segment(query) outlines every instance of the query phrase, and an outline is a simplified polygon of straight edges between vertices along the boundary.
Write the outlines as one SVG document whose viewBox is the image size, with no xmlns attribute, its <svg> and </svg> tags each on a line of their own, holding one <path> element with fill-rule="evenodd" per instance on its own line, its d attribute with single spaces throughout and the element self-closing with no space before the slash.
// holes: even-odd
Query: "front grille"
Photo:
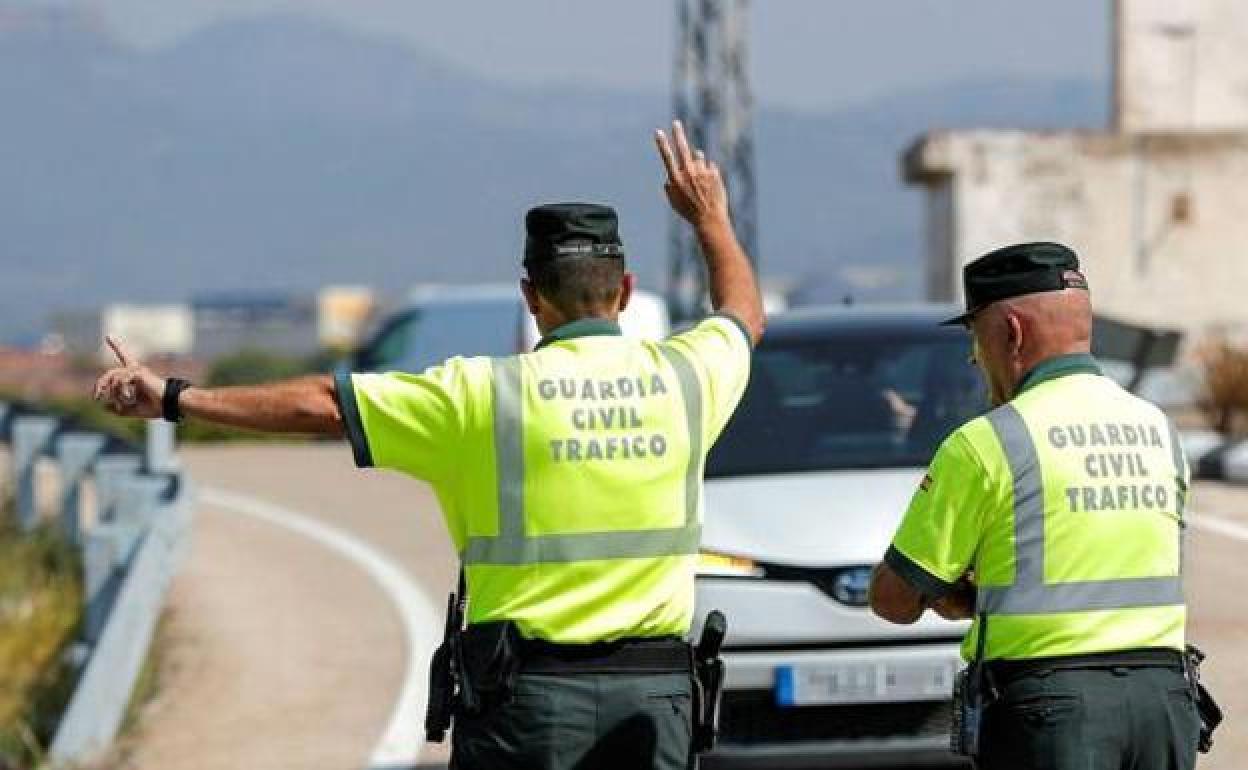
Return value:
<svg viewBox="0 0 1248 770">
<path fill-rule="evenodd" d="M 827 568 L 803 567 L 782 564 L 762 563 L 763 577 L 770 580 L 789 582 L 804 582 L 812 584 L 827 596 L 844 605 L 855 607 L 867 607 L 867 592 L 873 565 L 858 565 Z"/>
<path fill-rule="evenodd" d="M 725 742 L 743 744 L 755 743 L 838 742 L 868 741 L 901 738 L 941 738 L 948 736 L 952 705 L 947 701 L 826 705 L 783 708 L 776 705 L 774 693 L 769 690 L 729 691 L 724 692 L 721 714 L 721 737 Z"/>
</svg>

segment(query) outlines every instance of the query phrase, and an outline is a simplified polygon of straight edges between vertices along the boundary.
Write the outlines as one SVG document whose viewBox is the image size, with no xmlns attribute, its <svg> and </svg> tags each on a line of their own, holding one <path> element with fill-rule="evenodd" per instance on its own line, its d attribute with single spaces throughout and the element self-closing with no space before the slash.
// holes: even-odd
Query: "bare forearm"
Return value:
<svg viewBox="0 0 1248 770">
<path fill-rule="evenodd" d="M 922 615 L 925 609 L 922 596 L 907 583 L 887 564 L 881 563 L 874 569 L 869 589 L 869 606 L 876 615 L 891 623 L 906 625 L 916 622 Z"/>
<path fill-rule="evenodd" d="M 179 405 L 183 415 L 223 425 L 264 432 L 313 434 L 339 437 L 343 435 L 343 420 L 335 396 L 333 379 L 326 374 L 261 385 L 212 388 L 191 387 L 181 394 Z"/>
<path fill-rule="evenodd" d="M 753 269 L 729 222 L 725 217 L 695 228 L 707 265 L 710 296 L 714 311 L 731 313 L 746 325 L 755 344 L 760 340 L 764 330 L 765 320 L 760 294 Z"/>
</svg>

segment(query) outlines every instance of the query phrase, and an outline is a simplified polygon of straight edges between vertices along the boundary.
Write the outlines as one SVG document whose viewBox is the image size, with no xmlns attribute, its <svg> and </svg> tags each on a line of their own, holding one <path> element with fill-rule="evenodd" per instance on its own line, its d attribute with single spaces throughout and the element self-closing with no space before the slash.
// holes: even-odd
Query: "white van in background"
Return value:
<svg viewBox="0 0 1248 770">
<path fill-rule="evenodd" d="M 454 356 L 503 356 L 532 350 L 542 336 L 526 307 L 518 285 L 487 284 L 483 285 L 434 285 L 417 287 L 409 295 L 407 304 L 381 324 L 377 331 L 355 356 L 351 367 L 356 371 L 399 371 L 418 372 Z M 670 323 L 666 305 L 660 296 L 651 292 L 636 290 L 619 321 L 625 335 L 649 339 L 662 339 L 670 332 Z"/>
</svg>

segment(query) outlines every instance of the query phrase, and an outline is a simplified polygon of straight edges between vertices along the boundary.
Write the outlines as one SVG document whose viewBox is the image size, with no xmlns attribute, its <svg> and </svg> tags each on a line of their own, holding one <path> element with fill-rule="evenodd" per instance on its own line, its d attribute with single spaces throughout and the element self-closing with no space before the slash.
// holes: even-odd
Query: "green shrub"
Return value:
<svg viewBox="0 0 1248 770">
<path fill-rule="evenodd" d="M 0 767 L 31 767 L 39 761 L 71 696 L 77 673 L 66 660 L 66 650 L 76 637 L 83 608 L 79 551 L 52 527 L 43 527 L 25 536 L 17 532 L 8 509 L 0 518 L 0 673 Z"/>
<path fill-rule="evenodd" d="M 216 360 L 209 371 L 204 384 L 210 386 L 249 385 L 291 378 L 324 370 L 320 357 L 305 358 L 288 356 L 258 349 L 244 349 Z"/>
</svg>

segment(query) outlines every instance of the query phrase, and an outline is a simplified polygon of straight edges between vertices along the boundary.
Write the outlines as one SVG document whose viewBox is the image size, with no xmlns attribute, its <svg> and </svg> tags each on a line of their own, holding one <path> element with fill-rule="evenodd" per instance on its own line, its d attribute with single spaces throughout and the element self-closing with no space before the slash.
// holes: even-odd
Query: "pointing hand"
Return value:
<svg viewBox="0 0 1248 770">
<path fill-rule="evenodd" d="M 162 416 L 161 402 L 165 385 L 164 380 L 139 363 L 137 358 L 120 340 L 107 335 L 106 342 L 117 358 L 120 365 L 107 371 L 99 377 L 93 390 L 93 397 L 104 404 L 111 411 L 119 416 L 153 418 Z"/>
</svg>

